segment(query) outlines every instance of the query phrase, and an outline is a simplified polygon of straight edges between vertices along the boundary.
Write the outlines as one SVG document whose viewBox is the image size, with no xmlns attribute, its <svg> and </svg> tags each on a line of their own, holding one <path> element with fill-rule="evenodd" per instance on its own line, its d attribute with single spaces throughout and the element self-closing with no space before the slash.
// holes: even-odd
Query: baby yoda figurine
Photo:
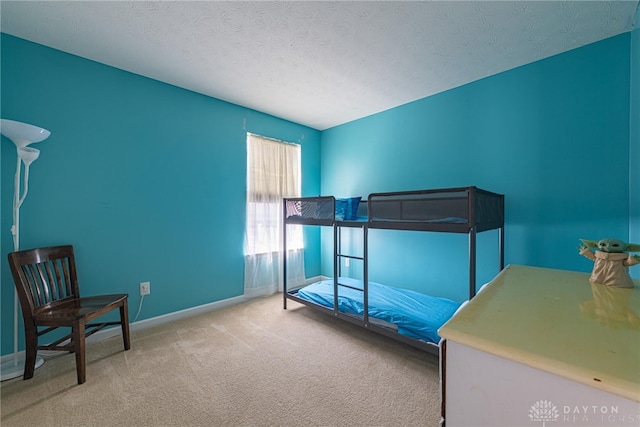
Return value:
<svg viewBox="0 0 640 427">
<path fill-rule="evenodd" d="M 626 252 L 636 252 L 640 251 L 640 245 L 636 244 L 630 244 L 616 239 L 609 238 L 598 241 L 588 240 L 581 239 L 580 254 L 594 261 L 594 265 L 590 279 L 591 282 L 615 287 L 634 288 L 634 283 L 629 274 L 629 267 L 640 263 L 640 256 L 627 254 Z M 596 250 L 593 253 L 591 247 Z"/>
</svg>

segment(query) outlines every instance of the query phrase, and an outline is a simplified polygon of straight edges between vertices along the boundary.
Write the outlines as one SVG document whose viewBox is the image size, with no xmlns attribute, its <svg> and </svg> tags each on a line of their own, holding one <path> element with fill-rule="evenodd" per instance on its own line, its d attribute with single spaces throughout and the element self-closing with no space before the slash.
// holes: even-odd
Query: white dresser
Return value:
<svg viewBox="0 0 640 427">
<path fill-rule="evenodd" d="M 468 426 L 549 427 L 572 426 L 640 426 L 640 283 L 633 289 L 614 288 L 589 283 L 589 274 L 559 270 L 513 265 L 509 265 L 473 299 L 459 310 L 454 317 L 440 329 L 443 400 L 443 416 L 446 427 Z"/>
</svg>

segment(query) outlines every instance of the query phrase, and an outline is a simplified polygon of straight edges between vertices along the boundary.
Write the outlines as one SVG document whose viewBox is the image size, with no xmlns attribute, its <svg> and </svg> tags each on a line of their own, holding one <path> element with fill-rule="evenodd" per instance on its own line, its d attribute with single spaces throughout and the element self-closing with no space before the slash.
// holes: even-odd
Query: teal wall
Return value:
<svg viewBox="0 0 640 427">
<path fill-rule="evenodd" d="M 145 298 L 140 320 L 243 294 L 243 252 L 246 176 L 246 131 L 302 144 L 303 194 L 318 195 L 320 186 L 320 132 L 315 130 L 32 43 L 2 33 L 1 73 L 2 117 L 39 125 L 53 132 L 49 139 L 33 146 L 41 150 L 41 156 L 31 167 L 29 194 L 21 209 L 21 248 L 71 243 L 75 246 L 82 290 L 86 294 L 129 292 L 131 319 L 138 310 L 140 281 L 151 281 L 151 295 Z M 1 294 L 2 354 L 12 352 L 13 286 L 5 255 L 13 249 L 11 234 L 11 203 L 16 156 L 14 145 L 3 137 L 1 148 L 1 250 Z M 307 231 L 307 275 L 312 276 L 320 274 L 318 230 Z"/>
<path fill-rule="evenodd" d="M 524 66 L 325 131 L 322 135 L 322 193 L 340 196 L 367 195 L 374 192 L 474 185 L 506 195 L 506 263 L 521 264 L 590 272 L 593 263 L 578 255 L 579 238 L 615 237 L 625 240 L 629 235 L 630 32 Z M 411 288 L 460 300 L 467 297 L 467 236 L 426 233 L 390 232 L 377 230 L 370 235 L 370 280 Z M 497 232 L 479 236 L 479 285 L 497 273 Z M 323 273 L 331 274 L 330 256 L 323 256 Z M 356 277 L 360 268 L 349 268 Z"/>
<path fill-rule="evenodd" d="M 1 81 L 2 117 L 40 125 L 52 131 L 50 139 L 35 146 L 43 152 L 32 168 L 29 196 L 22 207 L 22 248 L 72 242 L 76 246 L 82 286 L 86 294 L 124 292 L 131 294 L 131 316 L 137 311 L 139 281 L 152 281 L 152 295 L 146 298 L 140 320 L 242 294 L 246 131 L 303 144 L 303 195 L 365 196 L 373 192 L 473 185 L 506 194 L 506 262 L 590 272 L 591 262 L 577 255 L 578 238 L 639 237 L 640 171 L 632 166 L 640 164 L 639 104 L 640 40 L 637 30 L 441 93 L 322 132 L 2 34 Z M 371 234 L 370 279 L 461 300 L 467 296 L 467 236 L 375 230 Z M 11 249 L 11 199 L 16 150 L 4 139 L 1 147 L 1 203 L 0 240 L 3 260 Z M 332 274 L 328 245 L 319 245 L 320 230 L 308 227 L 306 275 Z M 12 351 L 12 282 L 5 262 L 1 263 L 2 355 Z M 479 234 L 479 280 L 488 281 L 497 271 L 497 232 Z M 356 252 L 361 246 L 361 235 L 353 233 L 344 237 Z M 344 272 L 358 277 L 357 262 Z"/>
<path fill-rule="evenodd" d="M 640 244 L 640 8 L 638 8 L 635 17 L 633 30 L 631 33 L 631 69 L 630 73 L 631 89 L 630 122 L 630 206 L 630 224 L 629 241 L 635 243 Z M 633 268 L 630 270 L 633 277 L 640 278 L 640 268 Z"/>
</svg>

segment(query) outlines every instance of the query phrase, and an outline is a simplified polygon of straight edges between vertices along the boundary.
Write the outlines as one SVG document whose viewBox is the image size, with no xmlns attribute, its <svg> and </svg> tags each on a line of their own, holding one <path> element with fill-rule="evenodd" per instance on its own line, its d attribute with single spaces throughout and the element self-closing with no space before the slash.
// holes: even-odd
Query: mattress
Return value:
<svg viewBox="0 0 640 427">
<path fill-rule="evenodd" d="M 369 317 L 393 324 L 397 327 L 397 332 L 408 337 L 429 342 L 438 343 L 440 338 L 437 332 L 440 327 L 452 317 L 461 304 L 457 302 L 444 298 L 430 296 L 415 291 L 393 287 L 373 282 L 368 282 L 368 301 Z M 363 281 L 340 277 L 338 291 L 338 308 L 340 312 L 363 316 L 364 312 L 363 293 Z M 334 308 L 334 286 L 333 279 L 317 282 L 300 289 L 297 294 L 301 298 L 329 308 Z"/>
</svg>

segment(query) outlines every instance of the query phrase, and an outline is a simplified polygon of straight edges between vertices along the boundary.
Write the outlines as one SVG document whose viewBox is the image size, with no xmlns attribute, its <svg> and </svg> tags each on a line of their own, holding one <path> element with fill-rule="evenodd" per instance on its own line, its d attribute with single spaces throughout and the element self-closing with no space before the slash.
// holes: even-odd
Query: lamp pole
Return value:
<svg viewBox="0 0 640 427">
<path fill-rule="evenodd" d="M 36 126 L 11 120 L 1 119 L 0 124 L 0 133 L 8 138 L 15 144 L 17 153 L 17 161 L 14 182 L 13 215 L 13 225 L 11 229 L 15 251 L 19 250 L 20 208 L 28 193 L 29 169 L 32 162 L 38 158 L 40 151 L 27 146 L 33 143 L 42 141 L 50 137 L 50 131 Z M 13 322 L 14 330 L 13 343 L 14 351 L 11 358 L 3 357 L 0 366 L 1 373 L 0 380 L 6 380 L 18 377 L 24 373 L 24 354 L 18 354 L 18 319 L 19 303 L 17 292 L 14 287 L 14 311 Z M 23 176 L 24 188 L 21 196 L 21 167 L 22 163 L 26 164 Z M 36 359 L 36 368 L 43 365 L 44 361 L 39 355 Z"/>
</svg>

